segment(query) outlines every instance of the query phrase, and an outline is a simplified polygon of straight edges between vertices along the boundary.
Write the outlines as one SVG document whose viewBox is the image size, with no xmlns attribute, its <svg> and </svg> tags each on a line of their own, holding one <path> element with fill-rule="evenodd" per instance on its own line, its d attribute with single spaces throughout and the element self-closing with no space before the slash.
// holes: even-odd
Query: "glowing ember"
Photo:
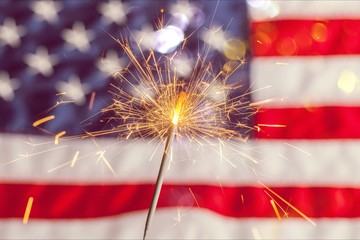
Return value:
<svg viewBox="0 0 360 240">
<path fill-rule="evenodd" d="M 186 93 L 185 92 L 181 92 L 179 97 L 175 108 L 173 117 L 172 119 L 172 123 L 175 125 L 179 124 L 178 123 L 179 118 L 182 107 L 186 97 Z"/>
<path fill-rule="evenodd" d="M 258 183 L 268 191 L 278 198 L 301 216 L 313 225 L 314 225 L 315 227 L 316 223 L 308 217 L 302 212 L 294 206 L 289 202 L 287 201 L 282 197 L 267 186 L 264 184 L 258 181 Z"/>
<path fill-rule="evenodd" d="M 33 197 L 29 197 L 25 211 L 23 219 L 23 224 L 27 224 L 29 219 L 30 213 L 32 208 L 33 200 L 34 200 Z"/>
<path fill-rule="evenodd" d="M 66 133 L 66 131 L 61 131 L 63 132 L 59 132 L 57 135 L 56 133 L 54 143 L 56 146 L 59 142 L 60 137 L 64 136 Z"/>
<path fill-rule="evenodd" d="M 278 209 L 274 200 L 272 199 L 271 198 L 270 202 L 273 208 L 278 220 L 281 220 L 281 217 L 279 213 Z"/>
<path fill-rule="evenodd" d="M 55 119 L 55 116 L 54 115 L 50 115 L 50 116 L 45 117 L 36 121 L 33 123 L 33 127 L 36 127 L 48 121 Z"/>
</svg>

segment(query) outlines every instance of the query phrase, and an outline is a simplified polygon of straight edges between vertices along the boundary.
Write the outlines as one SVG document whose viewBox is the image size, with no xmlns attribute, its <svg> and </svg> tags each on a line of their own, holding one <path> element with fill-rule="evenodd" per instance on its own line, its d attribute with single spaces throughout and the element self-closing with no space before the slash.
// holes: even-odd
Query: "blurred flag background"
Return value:
<svg viewBox="0 0 360 240">
<path fill-rule="evenodd" d="M 190 76 L 197 53 L 208 52 L 215 71 L 226 70 L 242 61 L 246 63 L 230 77 L 230 82 L 239 82 L 244 86 L 231 94 L 239 95 L 251 92 L 246 98 L 259 106 L 260 110 L 242 120 L 256 129 L 247 133 L 250 139 L 245 143 L 236 143 L 242 154 L 223 148 L 226 161 L 211 149 L 179 146 L 174 150 L 175 161 L 167 171 L 157 210 L 149 231 L 149 238 L 181 239 L 186 238 L 254 239 L 327 238 L 348 239 L 360 237 L 359 223 L 360 209 L 357 205 L 360 197 L 359 183 L 360 151 L 358 147 L 360 111 L 359 59 L 360 47 L 360 2 L 354 1 L 164 1 L 11 1 L 1 0 L 0 5 L 0 228 L 0 238 L 55 238 L 138 239 L 142 237 L 147 210 L 149 206 L 162 152 L 162 145 L 149 144 L 147 139 L 135 142 L 119 140 L 115 134 L 93 139 L 76 139 L 54 143 L 55 135 L 73 136 L 113 127 L 98 113 L 112 102 L 111 84 L 122 85 L 112 77 L 130 64 L 120 46 L 113 38 L 125 37 L 139 43 L 144 52 L 153 49 L 159 56 L 171 54 L 180 49 L 185 37 L 186 43 L 173 62 L 183 78 Z M 44 124 L 36 121 L 46 117 Z M 159 27 L 162 18 L 165 25 Z"/>
</svg>

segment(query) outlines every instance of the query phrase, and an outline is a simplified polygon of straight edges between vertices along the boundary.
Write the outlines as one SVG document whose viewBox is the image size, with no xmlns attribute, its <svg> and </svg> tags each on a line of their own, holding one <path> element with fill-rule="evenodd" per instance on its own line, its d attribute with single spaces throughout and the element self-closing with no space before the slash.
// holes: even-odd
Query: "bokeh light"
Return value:
<svg viewBox="0 0 360 240">
<path fill-rule="evenodd" d="M 359 90 L 359 80 L 354 72 L 351 71 L 346 69 L 347 70 L 343 70 L 340 75 L 337 84 L 338 88 L 346 94 L 349 94 L 360 91 Z"/>
<path fill-rule="evenodd" d="M 327 26 L 323 23 L 314 23 L 311 29 L 311 37 L 312 37 L 314 41 L 320 42 L 324 42 L 327 41 L 328 37 L 328 31 Z"/>
<path fill-rule="evenodd" d="M 233 60 L 239 60 L 244 58 L 246 51 L 246 47 L 245 42 L 239 39 L 229 39 L 224 43 L 223 50 L 224 54 L 228 59 Z"/>
</svg>

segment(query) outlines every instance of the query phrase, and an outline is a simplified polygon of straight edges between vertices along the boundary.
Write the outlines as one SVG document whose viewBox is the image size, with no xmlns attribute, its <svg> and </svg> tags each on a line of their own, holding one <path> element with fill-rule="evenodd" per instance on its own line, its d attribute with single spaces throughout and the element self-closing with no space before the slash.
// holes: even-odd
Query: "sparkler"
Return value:
<svg viewBox="0 0 360 240">
<path fill-rule="evenodd" d="M 234 70 L 242 64 L 239 60 L 239 66 L 229 71 L 224 71 L 214 74 L 211 63 L 206 61 L 206 55 L 203 59 L 199 53 L 193 72 L 188 79 L 181 78 L 173 68 L 172 64 L 178 53 L 168 56 L 157 58 L 154 52 L 150 51 L 148 55 L 141 51 L 139 43 L 138 46 L 140 57 L 136 55 L 127 41 L 116 39 L 132 63 L 122 72 L 116 73 L 120 80 L 129 87 L 123 88 L 113 85 L 115 99 L 113 104 L 102 112 L 114 112 L 116 119 L 122 123 L 110 130 L 88 133 L 92 136 L 101 135 L 114 132 L 127 139 L 131 137 L 136 138 L 150 137 L 150 142 L 158 139 L 165 140 L 165 146 L 150 207 L 147 215 L 143 237 L 145 239 L 156 209 L 164 178 L 165 168 L 174 136 L 185 137 L 191 141 L 201 143 L 202 140 L 209 143 L 211 139 L 216 138 L 222 141 L 233 139 L 246 141 L 246 138 L 242 136 L 238 130 L 244 127 L 244 123 L 234 122 L 230 118 L 243 114 L 243 110 L 248 110 L 250 102 L 244 101 L 245 95 L 237 96 L 230 98 L 229 92 L 242 86 L 228 84 L 227 79 Z"/>
<path fill-rule="evenodd" d="M 172 124 L 169 129 L 167 135 L 166 140 L 165 147 L 162 158 L 161 163 L 159 170 L 158 175 L 156 182 L 155 188 L 150 206 L 147 217 L 144 230 L 143 239 L 147 238 L 146 237 L 147 232 L 148 228 L 150 225 L 155 212 L 155 211 L 159 197 L 164 177 L 164 171 L 168 154 L 172 140 L 176 132 L 177 125 L 178 123 L 181 110 L 186 97 L 186 93 L 185 92 L 181 92 L 175 107 L 174 114 L 172 120 Z"/>
</svg>

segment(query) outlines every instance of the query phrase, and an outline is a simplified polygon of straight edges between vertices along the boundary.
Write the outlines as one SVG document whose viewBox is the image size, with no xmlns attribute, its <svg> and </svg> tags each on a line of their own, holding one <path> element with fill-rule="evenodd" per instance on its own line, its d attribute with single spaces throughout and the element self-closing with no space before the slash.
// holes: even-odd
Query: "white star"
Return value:
<svg viewBox="0 0 360 240">
<path fill-rule="evenodd" d="M 125 58 L 119 58 L 117 52 L 114 50 L 109 50 L 104 58 L 99 59 L 97 63 L 97 67 L 104 73 L 107 75 L 113 75 L 123 70 L 127 63 L 126 62 Z"/>
<path fill-rule="evenodd" d="M 55 87 L 57 91 L 64 94 L 65 98 L 71 101 L 74 101 L 76 105 L 83 105 L 86 101 L 85 95 L 91 91 L 90 87 L 87 83 L 82 84 L 78 76 L 74 75 L 72 75 L 68 80 L 68 82 L 63 81 L 59 82 L 56 83 Z"/>
<path fill-rule="evenodd" d="M 79 50 L 81 52 L 87 52 L 90 48 L 90 41 L 94 39 L 95 38 L 95 34 L 94 32 L 90 30 L 86 31 L 85 28 L 84 24 L 81 22 L 75 22 L 72 29 L 67 29 L 62 32 L 62 38 L 68 43 L 70 48 L 75 48 Z"/>
<path fill-rule="evenodd" d="M 144 25 L 141 30 L 134 30 L 133 33 L 133 37 L 136 43 L 140 46 L 142 50 L 148 49 L 152 49 L 154 44 L 154 31 L 152 26 L 148 25 Z"/>
<path fill-rule="evenodd" d="M 103 15 L 102 20 L 108 24 L 114 22 L 120 25 L 121 25 L 127 22 L 126 14 L 129 13 L 129 5 L 120 1 L 110 1 L 107 3 L 102 3 L 99 7 L 99 12 Z"/>
<path fill-rule="evenodd" d="M 226 33 L 223 31 L 221 26 L 217 26 L 215 25 L 210 29 L 203 31 L 201 35 L 201 39 L 206 43 L 212 48 L 218 50 L 219 52 L 223 52 L 223 48 L 224 44 L 226 41 Z"/>
<path fill-rule="evenodd" d="M 20 38 L 25 35 L 26 32 L 24 27 L 20 26 L 17 26 L 13 18 L 5 18 L 4 21 L 3 25 L 0 25 L 0 43 L 7 44 L 11 46 L 12 47 L 17 47 L 21 44 Z"/>
<path fill-rule="evenodd" d="M 17 79 L 10 79 L 8 72 L 0 71 L 0 98 L 2 98 L 6 101 L 12 101 L 14 98 L 15 97 L 14 90 L 18 89 L 20 86 L 19 81 L 18 83 Z"/>
<path fill-rule="evenodd" d="M 62 8 L 62 7 L 58 1 L 54 2 L 55 1 L 37 1 L 33 3 L 31 7 L 37 16 L 43 19 L 49 23 L 54 24 L 58 19 L 58 13 Z"/>
<path fill-rule="evenodd" d="M 44 47 L 41 46 L 36 49 L 36 53 L 34 54 L 26 54 L 24 58 L 24 60 L 28 66 L 32 68 L 35 71 L 45 76 L 51 76 L 53 73 L 53 65 L 55 65 L 58 61 L 55 55 L 49 55 L 48 50 Z"/>
<path fill-rule="evenodd" d="M 222 102 L 226 100 L 226 95 L 227 95 L 224 88 L 219 81 L 215 81 L 209 85 L 208 86 L 206 89 L 206 94 L 205 92 L 206 97 L 207 97 L 215 102 Z"/>
<path fill-rule="evenodd" d="M 188 56 L 181 55 L 181 56 L 174 58 L 171 63 L 172 71 L 176 72 L 177 75 L 183 77 L 188 77 L 192 73 L 194 65 L 194 60 L 192 59 Z"/>
<path fill-rule="evenodd" d="M 134 84 L 134 86 L 130 88 L 130 94 L 140 101 L 144 101 L 148 102 L 155 98 L 156 93 L 153 88 L 153 87 L 148 84 L 144 84 L 141 80 L 139 84 Z"/>
<path fill-rule="evenodd" d="M 169 11 L 171 15 L 171 17 L 170 21 L 172 24 L 177 26 L 184 30 L 190 25 L 197 28 L 198 27 L 202 25 L 205 19 L 205 15 L 203 11 L 198 7 L 197 8 L 197 4 L 191 3 L 187 0 L 181 0 L 183 1 L 179 1 L 174 4 L 170 5 L 170 7 Z"/>
<path fill-rule="evenodd" d="M 170 6 L 170 13 L 173 14 L 181 14 L 186 16 L 189 21 L 193 16 L 193 12 L 192 10 L 195 6 L 195 5 L 191 3 L 187 0 L 183 0 L 183 1 L 175 3 Z"/>
</svg>

